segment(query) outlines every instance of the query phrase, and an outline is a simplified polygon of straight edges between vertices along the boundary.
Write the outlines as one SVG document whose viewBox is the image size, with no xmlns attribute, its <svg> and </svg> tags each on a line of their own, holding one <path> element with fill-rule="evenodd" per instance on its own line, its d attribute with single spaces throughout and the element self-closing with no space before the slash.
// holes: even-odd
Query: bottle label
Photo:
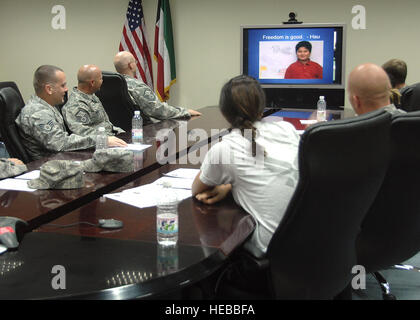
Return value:
<svg viewBox="0 0 420 320">
<path fill-rule="evenodd" d="M 132 138 L 134 138 L 141 139 L 143 136 L 143 130 L 141 129 L 133 129 L 132 132 Z"/>
<path fill-rule="evenodd" d="M 324 111 L 317 111 L 317 121 L 326 121 L 326 112 Z"/>
<path fill-rule="evenodd" d="M 176 234 L 178 231 L 178 216 L 176 215 L 167 215 L 163 214 L 165 215 L 158 215 L 157 218 L 157 232 L 163 234 L 167 235 Z"/>
</svg>

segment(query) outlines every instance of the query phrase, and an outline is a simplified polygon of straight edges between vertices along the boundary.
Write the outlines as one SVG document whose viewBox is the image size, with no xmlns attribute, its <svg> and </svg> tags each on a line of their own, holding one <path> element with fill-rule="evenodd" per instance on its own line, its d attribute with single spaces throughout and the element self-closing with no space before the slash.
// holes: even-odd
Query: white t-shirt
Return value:
<svg viewBox="0 0 420 320">
<path fill-rule="evenodd" d="M 252 149 L 250 140 L 245 137 L 251 137 L 251 131 L 245 131 L 244 137 L 240 130 L 236 129 L 224 137 L 222 141 L 214 145 L 207 153 L 201 167 L 200 181 L 209 186 L 231 183 L 234 200 L 246 211 L 253 216 L 256 221 L 256 229 L 251 238 L 244 247 L 258 257 L 265 253 L 272 236 L 283 216 L 297 184 L 298 178 L 298 147 L 300 138 L 293 126 L 289 123 L 284 121 L 274 122 L 267 122 L 261 121 L 253 124 L 257 131 L 257 152 L 256 157 L 252 157 Z M 264 152 L 260 147 L 264 148 L 266 155 L 264 157 Z"/>
</svg>

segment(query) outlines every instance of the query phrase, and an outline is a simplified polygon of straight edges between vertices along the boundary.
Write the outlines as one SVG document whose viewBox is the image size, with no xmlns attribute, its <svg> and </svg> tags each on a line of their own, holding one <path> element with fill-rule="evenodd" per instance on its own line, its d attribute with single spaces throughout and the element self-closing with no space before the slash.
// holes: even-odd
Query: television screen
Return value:
<svg viewBox="0 0 420 320">
<path fill-rule="evenodd" d="M 344 88 L 344 82 L 345 24 L 340 24 L 286 24 L 273 26 L 241 26 L 241 68 L 242 74 L 247 74 L 259 80 L 263 87 L 288 88 Z"/>
</svg>

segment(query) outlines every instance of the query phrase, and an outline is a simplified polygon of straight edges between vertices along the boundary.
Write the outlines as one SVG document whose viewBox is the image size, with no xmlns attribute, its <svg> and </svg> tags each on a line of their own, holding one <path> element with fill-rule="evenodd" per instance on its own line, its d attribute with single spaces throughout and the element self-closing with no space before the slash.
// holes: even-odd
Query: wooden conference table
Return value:
<svg viewBox="0 0 420 320">
<path fill-rule="evenodd" d="M 227 133 L 225 129 L 229 127 L 216 107 L 201 108 L 202 116 L 179 125 L 176 121 L 164 121 L 144 128 L 145 142 L 153 145 L 137 157 L 136 170 L 131 173 L 86 173 L 86 187 L 74 190 L 38 190 L 34 192 L 7 191 L 0 201 L 0 216 L 16 216 L 29 222 L 28 231 L 33 231 L 25 234 L 17 251 L 9 251 L 0 256 L 0 299 L 44 299 L 67 298 L 118 299 L 153 298 L 190 285 L 205 278 L 222 266 L 228 255 L 250 235 L 254 228 L 254 220 L 230 199 L 210 207 L 190 198 L 182 201 L 179 206 L 179 240 L 176 248 L 166 249 L 157 244 L 155 220 L 156 207 L 140 209 L 116 201 L 101 197 L 102 194 L 153 182 L 163 174 L 179 167 L 199 167 L 199 164 L 164 164 L 156 160 L 156 152 L 163 144 L 155 139 L 156 132 L 163 128 L 173 129 L 177 137 L 185 131 L 200 141 L 176 142 L 176 147 L 167 153 L 169 159 L 175 149 L 175 158 L 182 159 L 192 152 Z M 96 223 L 103 218 L 113 218 L 123 221 L 123 229 L 107 230 L 81 224 L 66 228 L 56 228 L 45 225 L 49 223 L 64 225 L 82 221 Z M 84 160 L 92 156 L 92 151 L 66 152 L 28 164 L 29 170 L 37 169 L 45 161 L 53 159 L 65 159 Z M 63 267 L 65 274 L 64 289 L 54 289 L 55 266 Z M 210 133 L 206 139 L 200 140 L 203 132 Z"/>
<path fill-rule="evenodd" d="M 38 227 L 98 198 L 102 195 L 110 192 L 166 164 L 169 160 L 173 161 L 191 152 L 213 140 L 217 141 L 219 137 L 227 133 L 228 124 L 217 107 L 208 107 L 200 110 L 203 115 L 186 121 L 167 120 L 144 127 L 144 143 L 152 145 L 143 152 L 135 152 L 135 171 L 128 173 L 110 173 L 102 172 L 85 174 L 85 187 L 73 190 L 38 190 L 31 192 L 8 191 L 0 199 L 0 216 L 15 216 L 28 222 L 30 230 Z M 27 164 L 28 171 L 37 169 L 45 162 L 56 159 L 63 160 L 86 160 L 91 158 L 94 150 L 72 152 L 63 152 Z M 166 142 L 162 142 L 156 139 L 156 134 L 170 129 L 170 139 Z M 119 136 L 128 142 L 132 139 L 129 134 Z M 163 155 L 158 159 L 159 150 L 167 150 L 167 156 Z M 195 137 L 200 131 L 202 135 Z M 181 141 L 187 139 L 188 134 L 189 141 Z"/>
</svg>

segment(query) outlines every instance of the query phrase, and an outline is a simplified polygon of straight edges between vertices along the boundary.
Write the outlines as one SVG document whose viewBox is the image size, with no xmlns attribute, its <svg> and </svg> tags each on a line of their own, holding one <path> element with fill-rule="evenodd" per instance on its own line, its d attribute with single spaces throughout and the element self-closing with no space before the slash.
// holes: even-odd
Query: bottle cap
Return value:
<svg viewBox="0 0 420 320">
<path fill-rule="evenodd" d="M 137 110 L 135 111 L 134 112 L 135 115 L 139 115 L 140 113 L 141 112 Z"/>
<path fill-rule="evenodd" d="M 324 96 L 320 96 L 319 98 L 320 100 L 324 100 Z"/>
</svg>

